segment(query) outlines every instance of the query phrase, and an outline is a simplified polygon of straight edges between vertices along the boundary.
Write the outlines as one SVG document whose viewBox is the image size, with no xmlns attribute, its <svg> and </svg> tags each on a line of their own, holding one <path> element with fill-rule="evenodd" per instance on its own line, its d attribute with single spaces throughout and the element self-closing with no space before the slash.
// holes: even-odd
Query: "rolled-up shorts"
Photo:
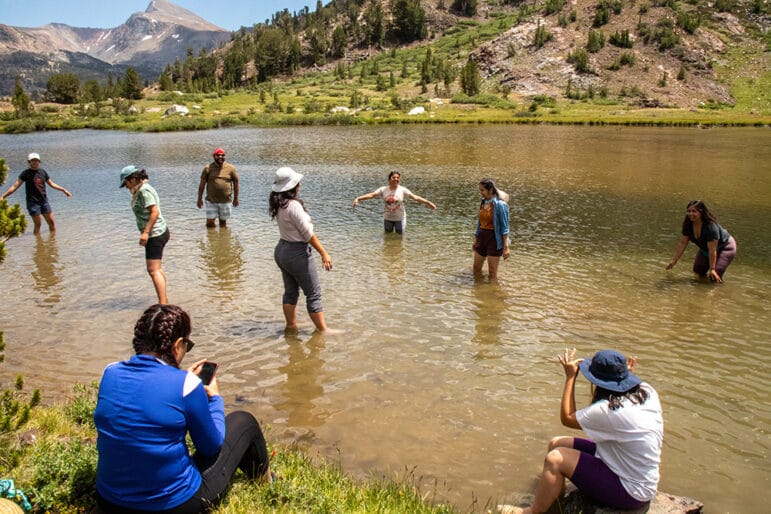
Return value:
<svg viewBox="0 0 771 514">
<path fill-rule="evenodd" d="M 208 220 L 215 219 L 226 220 L 230 219 L 232 210 L 231 207 L 231 203 L 212 203 L 208 201 L 205 201 L 206 216 Z"/>
<path fill-rule="evenodd" d="M 51 213 L 52 209 L 48 201 L 40 203 L 34 202 L 27 202 L 27 209 L 30 216 L 37 216 Z"/>
<path fill-rule="evenodd" d="M 617 475 L 601 460 L 595 456 L 596 444 L 591 440 L 574 437 L 574 448 L 581 452 L 573 475 L 570 479 L 582 493 L 596 503 L 616 509 L 628 510 L 637 509 L 647 506 L 650 502 L 645 502 L 635 499 L 626 491 Z"/>
<path fill-rule="evenodd" d="M 168 228 L 164 233 L 158 236 L 148 238 L 145 248 L 145 254 L 146 260 L 158 260 L 162 259 L 164 248 L 170 238 L 170 233 Z"/>
<path fill-rule="evenodd" d="M 498 250 L 497 243 L 494 230 L 486 229 L 480 229 L 479 233 L 477 236 L 475 250 L 478 254 L 484 257 L 491 256 L 501 257 L 503 250 Z"/>
</svg>

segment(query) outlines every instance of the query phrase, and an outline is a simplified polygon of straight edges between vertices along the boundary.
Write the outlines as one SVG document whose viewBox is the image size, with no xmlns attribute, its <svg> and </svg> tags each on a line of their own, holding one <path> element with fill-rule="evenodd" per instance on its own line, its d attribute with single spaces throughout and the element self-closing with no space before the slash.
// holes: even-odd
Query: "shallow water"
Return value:
<svg viewBox="0 0 771 514">
<path fill-rule="evenodd" d="M 8 346 L 0 386 L 22 372 L 29 387 L 41 387 L 49 401 L 69 394 L 73 383 L 97 380 L 106 363 L 129 356 L 133 323 L 154 298 L 125 190 L 118 189 L 118 170 L 130 163 L 147 166 L 173 235 L 164 258 L 171 301 L 185 307 L 193 318 L 194 355 L 219 361 L 219 380 L 228 407 L 253 411 L 276 441 L 301 443 L 356 474 L 415 475 L 429 492 L 464 509 L 530 493 L 549 437 L 573 431 L 560 427 L 558 412 L 563 376 L 555 355 L 565 347 L 576 347 L 583 356 L 608 346 L 639 357 L 638 373 L 659 391 L 665 411 L 665 442 L 660 490 L 703 500 L 709 512 L 763 512 L 769 500 L 768 435 L 771 418 L 767 364 L 771 355 L 771 236 L 764 226 L 771 217 L 771 137 L 766 129 L 674 129 L 492 126 L 447 127 L 395 126 L 327 128 L 235 129 L 191 133 L 145 134 L 82 131 L 0 136 L 0 150 L 16 176 L 29 151 L 39 152 L 53 180 L 71 190 L 73 198 L 50 192 L 59 229 L 55 237 L 26 234 L 10 242 L 0 275 L 4 299 L 0 323 Z M 334 270 L 321 276 L 329 326 L 345 330 L 341 336 L 314 336 L 304 315 L 298 337 L 284 337 L 280 305 L 281 279 L 272 257 L 278 231 L 266 215 L 267 197 L 275 168 L 286 164 L 307 175 L 301 188 L 319 237 L 334 259 Z M 663 270 L 674 251 L 687 201 L 702 198 L 738 241 L 738 255 L 721 287 L 702 282 L 691 275 L 692 245 L 672 272 Z M 490 176 L 511 195 L 513 256 L 501 266 L 499 285 L 474 281 L 470 268 L 479 179 Z M 207 230 L 195 204 L 199 173 L 215 146 L 224 146 L 241 177 L 241 201 L 228 230 Z M 404 186 L 438 204 L 436 213 L 410 201 L 405 237 L 383 236 L 380 205 L 374 199 L 351 210 L 352 199 L 385 184 L 389 170 L 401 171 Z M 588 401 L 588 384 L 579 379 L 578 404 Z M 23 190 L 10 198 L 23 204 Z"/>
</svg>

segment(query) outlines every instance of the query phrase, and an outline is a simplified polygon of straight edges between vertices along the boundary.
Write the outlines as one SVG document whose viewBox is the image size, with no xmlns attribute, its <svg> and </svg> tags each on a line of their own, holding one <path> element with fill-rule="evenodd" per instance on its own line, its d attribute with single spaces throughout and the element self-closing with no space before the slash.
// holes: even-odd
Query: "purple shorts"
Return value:
<svg viewBox="0 0 771 514">
<path fill-rule="evenodd" d="M 634 498 L 625 490 L 618 477 L 605 463 L 595 456 L 596 444 L 591 440 L 579 438 L 574 438 L 574 449 L 581 451 L 573 476 L 569 478 L 583 494 L 597 504 L 612 508 L 626 510 L 638 509 L 647 506 L 650 502 L 643 502 Z"/>
</svg>

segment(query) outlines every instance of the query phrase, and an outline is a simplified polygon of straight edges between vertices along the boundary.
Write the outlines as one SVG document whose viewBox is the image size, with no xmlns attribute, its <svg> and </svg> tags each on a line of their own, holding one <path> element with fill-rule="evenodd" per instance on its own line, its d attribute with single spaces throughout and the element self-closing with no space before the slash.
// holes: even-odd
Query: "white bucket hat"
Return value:
<svg viewBox="0 0 771 514">
<path fill-rule="evenodd" d="M 40 155 L 37 153 L 30 153 L 28 156 L 28 161 L 36 160 L 40 161 Z"/>
<path fill-rule="evenodd" d="M 273 183 L 272 190 L 274 192 L 285 192 L 294 189 L 301 180 L 304 175 L 294 171 L 291 167 L 281 167 L 276 172 L 276 177 Z"/>
</svg>

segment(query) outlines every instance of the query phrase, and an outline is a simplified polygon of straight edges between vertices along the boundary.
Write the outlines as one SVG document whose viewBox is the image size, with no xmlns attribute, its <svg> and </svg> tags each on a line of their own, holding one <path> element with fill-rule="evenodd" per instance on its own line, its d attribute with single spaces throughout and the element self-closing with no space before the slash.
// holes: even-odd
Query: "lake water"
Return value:
<svg viewBox="0 0 771 514">
<path fill-rule="evenodd" d="M 638 373 L 659 391 L 664 408 L 665 433 L 660 490 L 703 500 L 708 512 L 764 512 L 770 500 L 768 461 L 771 406 L 768 364 L 771 360 L 771 133 L 766 129 L 699 129 L 521 126 L 366 126 L 358 127 L 235 129 L 189 133 L 150 134 L 83 131 L 0 136 L 0 156 L 7 158 L 13 182 L 31 151 L 39 152 L 53 180 L 73 192 L 73 198 L 49 191 L 59 228 L 55 237 L 26 234 L 8 243 L 8 257 L 0 267 L 3 304 L 0 322 L 8 346 L 6 363 L 0 366 L 0 387 L 22 372 L 29 387 L 41 387 L 49 402 L 70 394 L 73 383 L 97 381 L 106 363 L 129 357 L 133 323 L 155 299 L 125 189 L 118 189 L 119 170 L 128 163 L 146 166 L 173 235 L 164 258 L 171 302 L 182 305 L 193 317 L 194 358 L 207 357 L 220 363 L 219 380 L 228 409 L 248 409 L 266 426 L 273 442 L 297 443 L 361 476 L 414 474 L 435 499 L 480 512 L 486 503 L 531 493 L 550 436 L 579 433 L 560 426 L 558 412 L 564 374 L 555 357 L 564 347 L 576 347 L 582 356 L 608 346 L 639 357 Z M 302 306 L 298 337 L 283 335 L 280 276 L 272 257 L 278 231 L 265 212 L 273 172 L 286 164 L 307 175 L 301 191 L 321 239 L 334 260 L 334 271 L 321 273 L 326 321 L 344 335 L 315 336 Z M 720 286 L 702 282 L 692 275 L 693 244 L 672 272 L 664 269 L 674 252 L 687 201 L 702 198 L 738 241 L 738 255 Z M 490 176 L 511 195 L 512 257 L 501 266 L 499 284 L 473 281 L 471 245 L 479 198 L 477 182 Z M 223 146 L 241 176 L 241 201 L 226 231 L 205 229 L 203 212 L 194 207 L 200 171 L 216 146 Z M 352 199 L 385 184 L 390 170 L 401 171 L 403 185 L 437 204 L 436 212 L 410 201 L 406 236 L 382 235 L 381 205 L 372 199 L 351 210 Z M 578 404 L 588 403 L 588 382 L 579 378 Z M 10 198 L 23 204 L 23 190 Z"/>
</svg>

